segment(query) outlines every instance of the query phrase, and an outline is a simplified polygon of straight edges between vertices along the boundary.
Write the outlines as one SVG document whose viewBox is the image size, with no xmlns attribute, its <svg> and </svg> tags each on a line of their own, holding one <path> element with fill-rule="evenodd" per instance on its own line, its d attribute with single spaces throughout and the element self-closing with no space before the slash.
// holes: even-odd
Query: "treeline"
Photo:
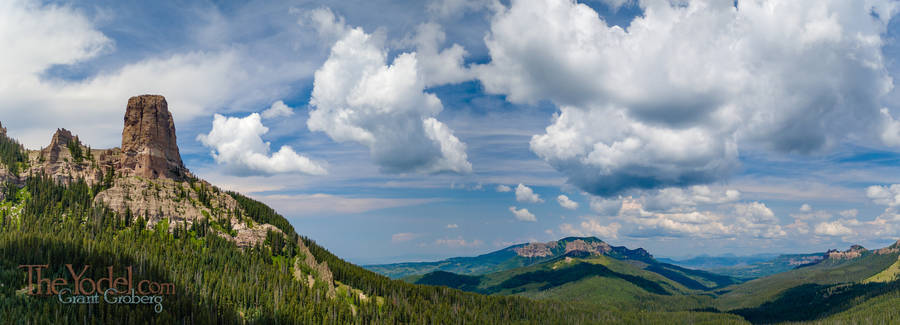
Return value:
<svg viewBox="0 0 900 325">
<path fill-rule="evenodd" d="M 0 162 L 9 169 L 12 174 L 17 175 L 21 170 L 27 159 L 24 147 L 17 141 L 4 134 L 0 134 Z"/>
<path fill-rule="evenodd" d="M 7 185 L 6 190 L 16 194 L 5 197 L 0 220 L 0 324 L 41 323 L 253 323 L 331 323 L 335 324 L 366 323 L 590 323 L 614 321 L 620 316 L 607 312 L 593 312 L 553 302 L 538 302 L 522 298 L 483 296 L 446 288 L 414 285 L 388 279 L 339 259 L 307 238 L 300 238 L 285 219 L 260 203 L 236 194 L 232 194 L 241 204 L 243 216 L 279 226 L 286 236 L 269 233 L 265 245 L 241 249 L 210 231 L 208 222 L 198 222 L 189 227 L 176 224 L 170 234 L 166 220 L 149 229 L 141 216 L 120 215 L 101 205 L 92 204 L 98 191 L 79 179 L 64 187 L 45 177 L 37 176 L 28 179 L 22 188 Z M 163 312 L 156 314 L 152 307 L 139 305 L 62 305 L 53 297 L 34 297 L 22 294 L 25 283 L 24 271 L 16 267 L 22 264 L 49 264 L 53 267 L 46 276 L 63 276 L 65 264 L 93 266 L 86 276 L 96 278 L 104 276 L 105 266 L 113 265 L 119 273 L 129 264 L 135 267 L 134 278 L 174 283 L 178 294 L 165 299 Z M 326 298 L 326 287 L 320 281 L 313 289 L 293 278 L 291 264 L 277 262 L 292 259 L 296 251 L 291 248 L 291 237 L 305 241 L 318 261 L 327 261 L 337 280 L 363 291 L 366 295 L 384 297 L 384 304 L 349 296 L 352 305 L 343 300 Z"/>
</svg>

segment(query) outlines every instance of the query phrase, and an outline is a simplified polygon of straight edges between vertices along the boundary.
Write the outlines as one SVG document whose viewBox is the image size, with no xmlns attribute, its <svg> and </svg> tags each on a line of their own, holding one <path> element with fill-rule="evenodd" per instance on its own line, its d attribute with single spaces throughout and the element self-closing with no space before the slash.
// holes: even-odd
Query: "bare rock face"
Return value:
<svg viewBox="0 0 900 325">
<path fill-rule="evenodd" d="M 179 180 L 185 179 L 188 175 L 188 171 L 184 166 L 177 146 L 174 122 L 171 114 L 168 110 L 167 103 L 163 96 L 155 95 L 142 95 L 130 98 L 127 105 L 122 136 L 122 153 L 119 168 L 132 171 L 133 175 L 151 179 L 164 178 Z"/>
<path fill-rule="evenodd" d="M 66 159 L 71 160 L 73 158 L 68 147 L 74 141 L 73 145 L 78 144 L 77 138 L 68 130 L 59 128 L 53 136 L 49 146 L 41 150 L 41 154 L 43 159 L 50 163 L 56 163 Z"/>
<path fill-rule="evenodd" d="M 526 257 L 530 258 L 537 257 L 545 257 L 553 255 L 551 249 L 555 249 L 558 245 L 559 242 L 553 241 L 546 243 L 529 243 L 523 246 L 514 248 L 514 250 L 518 256 Z"/>
<path fill-rule="evenodd" d="M 858 245 L 853 245 L 847 250 L 842 252 L 834 249 L 830 250 L 825 254 L 825 258 L 830 259 L 838 259 L 836 260 L 845 259 L 852 259 L 857 258 L 869 251 L 862 246 Z"/>
<path fill-rule="evenodd" d="M 82 179 L 92 185 L 101 181 L 104 169 L 113 165 L 109 158 L 98 159 L 98 156 L 106 157 L 111 150 L 92 150 L 82 144 L 78 138 L 66 129 L 58 129 L 54 134 L 49 145 L 38 151 L 27 151 L 30 168 L 24 173 L 28 176 L 43 175 L 63 184 L 69 184 L 77 179 Z"/>
<path fill-rule="evenodd" d="M 587 242 L 583 240 L 579 239 L 567 243 L 565 249 L 566 254 L 567 254 L 573 251 L 580 251 L 598 255 L 607 254 L 612 250 L 611 246 L 603 242 Z"/>
</svg>

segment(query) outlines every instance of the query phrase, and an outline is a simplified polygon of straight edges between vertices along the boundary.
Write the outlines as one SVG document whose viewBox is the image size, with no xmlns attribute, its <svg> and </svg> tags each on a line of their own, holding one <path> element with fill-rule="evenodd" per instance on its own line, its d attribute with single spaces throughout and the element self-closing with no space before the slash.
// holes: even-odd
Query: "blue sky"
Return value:
<svg viewBox="0 0 900 325">
<path fill-rule="evenodd" d="M 154 93 L 165 95 L 174 114 L 182 156 L 190 170 L 213 183 L 261 199 L 285 215 L 299 231 L 353 262 L 372 263 L 423 260 L 484 253 L 525 241 L 548 241 L 571 235 L 596 236 L 616 245 L 643 247 L 658 256 L 811 252 L 858 244 L 880 248 L 900 238 L 900 172 L 900 107 L 893 79 L 897 76 L 896 1 L 741 1 L 736 6 L 718 1 L 669 2 L 664 0 L 540 1 L 437 0 L 429 1 L 281 1 L 229 2 L 13 1 L 0 5 L 0 38 L 10 46 L 0 57 L 0 122 L 31 149 L 46 145 L 56 127 L 66 127 L 96 148 L 118 146 L 124 105 L 131 94 Z"/>
</svg>

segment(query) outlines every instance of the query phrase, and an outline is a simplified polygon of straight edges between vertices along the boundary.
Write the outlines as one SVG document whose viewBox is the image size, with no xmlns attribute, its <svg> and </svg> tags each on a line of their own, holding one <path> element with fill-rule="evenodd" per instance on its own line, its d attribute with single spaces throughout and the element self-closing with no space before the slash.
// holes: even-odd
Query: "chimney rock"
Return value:
<svg viewBox="0 0 900 325">
<path fill-rule="evenodd" d="M 164 97 L 159 95 L 143 95 L 130 98 L 127 105 L 122 136 L 122 154 L 119 168 L 132 170 L 134 175 L 149 178 L 166 178 L 180 180 L 185 178 L 189 174 L 182 162 L 176 140 L 176 133 L 172 116 L 168 110 L 167 103 Z"/>
</svg>

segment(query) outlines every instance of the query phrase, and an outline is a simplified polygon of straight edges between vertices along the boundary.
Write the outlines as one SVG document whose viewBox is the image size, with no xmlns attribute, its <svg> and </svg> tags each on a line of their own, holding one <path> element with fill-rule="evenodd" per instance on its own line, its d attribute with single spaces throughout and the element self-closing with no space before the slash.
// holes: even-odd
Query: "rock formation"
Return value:
<svg viewBox="0 0 900 325">
<path fill-rule="evenodd" d="M 207 182 L 193 177 L 182 162 L 177 144 L 173 117 L 169 111 L 164 97 L 156 95 L 142 95 L 130 98 L 126 108 L 121 148 L 103 149 L 92 149 L 82 144 L 77 136 L 65 129 L 57 129 L 49 145 L 39 150 L 26 150 L 26 170 L 17 174 L 11 173 L 5 164 L 0 163 L 0 182 L 10 181 L 24 186 L 26 178 L 42 175 L 62 184 L 69 184 L 77 180 L 83 180 L 90 186 L 100 185 L 101 191 L 94 195 L 94 204 L 105 206 L 122 216 L 131 216 L 131 222 L 143 217 L 147 226 L 153 227 L 166 219 L 171 232 L 179 225 L 187 228 L 196 223 L 208 224 L 213 232 L 241 247 L 249 247 L 261 244 L 269 232 L 284 233 L 272 224 L 254 222 L 232 196 Z M 6 130 L 0 124 L 0 135 L 5 135 Z"/>
<path fill-rule="evenodd" d="M 529 243 L 523 246 L 513 248 L 517 255 L 530 258 L 535 257 L 545 257 L 553 255 L 551 249 L 555 249 L 558 245 L 559 242 L 553 241 L 546 243 Z"/>
<path fill-rule="evenodd" d="M 838 259 L 836 260 L 845 259 L 852 259 L 857 258 L 868 252 L 868 250 L 862 246 L 858 245 L 853 245 L 847 250 L 842 252 L 834 249 L 828 251 L 825 255 L 825 259 Z"/>
<path fill-rule="evenodd" d="M 153 179 L 162 178 L 181 180 L 188 177 L 188 171 L 184 166 L 180 156 L 177 144 L 174 123 L 172 116 L 168 109 L 166 100 L 163 96 L 155 95 L 142 95 L 130 98 L 127 105 L 122 136 L 122 153 L 119 168 L 131 171 L 132 175 Z"/>
<path fill-rule="evenodd" d="M 52 137 L 50 145 L 41 150 L 41 158 L 50 163 L 56 163 L 65 160 L 74 161 L 69 148 L 71 142 L 73 147 L 77 145 L 80 146 L 80 143 L 77 139 L 69 130 L 63 129 L 57 129 L 56 133 Z"/>
<path fill-rule="evenodd" d="M 595 254 L 600 255 L 609 253 L 612 249 L 609 245 L 601 241 L 595 242 L 593 241 L 589 242 L 579 239 L 567 243 L 565 249 L 565 253 L 567 254 L 573 251 L 579 251 L 586 252 L 590 254 Z"/>
</svg>

